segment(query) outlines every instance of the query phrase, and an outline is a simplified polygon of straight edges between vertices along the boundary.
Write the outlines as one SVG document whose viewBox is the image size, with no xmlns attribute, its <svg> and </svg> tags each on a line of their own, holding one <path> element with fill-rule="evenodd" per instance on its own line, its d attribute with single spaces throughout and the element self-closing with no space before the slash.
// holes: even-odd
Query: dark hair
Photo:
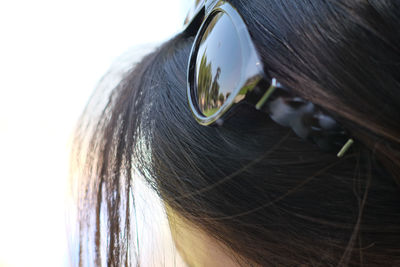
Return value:
<svg viewBox="0 0 400 267">
<path fill-rule="evenodd" d="M 268 73 L 304 98 L 318 105 L 335 116 L 357 141 L 349 154 L 340 159 L 299 138 L 289 129 L 278 125 L 255 109 L 245 106 L 222 127 L 206 127 L 198 124 L 190 112 L 186 98 L 186 69 L 193 38 L 180 34 L 164 44 L 133 67 L 109 95 L 104 106 L 99 104 L 102 93 L 95 94 L 82 117 L 75 139 L 74 160 L 81 168 L 78 192 L 80 247 L 80 263 L 100 265 L 101 257 L 105 257 L 109 266 L 129 265 L 134 261 L 130 249 L 135 243 L 131 233 L 131 222 L 133 175 L 138 172 L 174 211 L 224 244 L 240 258 L 240 262 L 272 266 L 316 265 L 320 266 L 400 266 L 400 133 L 400 1 L 367 0 L 353 1 L 231 0 L 244 19 Z M 107 248 L 101 256 L 101 239 L 107 240 Z M 99 231 L 104 221 L 107 232 Z"/>
</svg>

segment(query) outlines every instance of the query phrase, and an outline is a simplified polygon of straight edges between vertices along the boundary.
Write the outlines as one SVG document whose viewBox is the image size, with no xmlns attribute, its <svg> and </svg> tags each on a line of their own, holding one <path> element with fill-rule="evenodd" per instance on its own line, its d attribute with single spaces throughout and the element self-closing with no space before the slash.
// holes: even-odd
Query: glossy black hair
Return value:
<svg viewBox="0 0 400 267">
<path fill-rule="evenodd" d="M 104 95 L 101 89 L 93 96 L 80 122 L 75 138 L 74 161 L 80 168 L 77 196 L 79 209 L 80 263 L 99 266 L 103 257 L 109 266 L 131 265 L 136 262 L 129 249 L 136 244 L 131 232 L 132 191 L 134 173 L 140 173 L 167 204 L 176 212 L 227 246 L 242 264 L 269 266 L 393 266 L 400 264 L 400 127 L 400 2 L 395 0 L 323 1 L 262 0 L 253 1 L 231 1 L 243 17 L 268 73 L 306 99 L 335 114 L 356 139 L 353 151 L 340 159 L 299 138 L 289 129 L 279 126 L 260 112 L 246 106 L 222 127 L 204 127 L 195 121 L 188 107 L 186 95 L 186 69 L 193 37 L 178 35 L 147 56 L 130 70 L 110 94 L 105 104 L 100 101 Z M 101 239 L 106 240 L 106 250 L 101 250 Z M 99 231 L 106 220 L 106 233 Z"/>
</svg>

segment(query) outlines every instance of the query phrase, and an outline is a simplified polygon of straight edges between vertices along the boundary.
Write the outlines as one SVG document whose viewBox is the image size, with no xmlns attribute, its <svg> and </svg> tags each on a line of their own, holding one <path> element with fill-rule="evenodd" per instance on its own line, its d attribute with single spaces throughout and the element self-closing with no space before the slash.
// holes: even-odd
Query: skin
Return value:
<svg viewBox="0 0 400 267">
<path fill-rule="evenodd" d="M 167 214 L 172 236 L 176 247 L 181 257 L 188 267 L 201 267 L 205 266 L 210 267 L 228 266 L 233 267 L 237 267 L 244 266 L 239 264 L 225 246 L 188 221 L 183 218 L 169 207 L 166 205 Z"/>
</svg>

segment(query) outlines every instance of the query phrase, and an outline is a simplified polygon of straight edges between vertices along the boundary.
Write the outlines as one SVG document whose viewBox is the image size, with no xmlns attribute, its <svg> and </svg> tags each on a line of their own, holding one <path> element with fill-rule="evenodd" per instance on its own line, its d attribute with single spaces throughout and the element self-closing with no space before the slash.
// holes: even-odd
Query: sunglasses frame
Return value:
<svg viewBox="0 0 400 267">
<path fill-rule="evenodd" d="M 199 8 L 192 21 L 187 26 L 187 31 L 195 29 L 194 24 L 198 24 L 198 20 L 203 17 L 202 23 L 197 32 L 190 56 L 188 67 L 188 79 L 187 83 L 189 104 L 192 112 L 199 124 L 206 125 L 210 125 L 217 122 L 221 123 L 221 118 L 229 111 L 234 110 L 234 108 L 239 102 L 244 101 L 249 102 L 245 95 L 250 91 L 255 88 L 259 81 L 266 79 L 266 75 L 263 70 L 263 65 L 258 55 L 250 36 L 245 23 L 235 8 L 226 1 L 221 0 L 219 1 L 205 1 L 204 5 Z M 236 88 L 216 113 L 209 116 L 203 115 L 197 104 L 197 88 L 195 88 L 195 69 L 198 49 L 204 32 L 215 15 L 221 12 L 228 15 L 237 33 L 239 39 L 241 52 L 241 57 L 243 63 L 241 67 L 241 77 Z M 271 84 L 271 86 L 277 86 L 277 83 Z M 205 12 L 204 16 L 201 12 Z"/>
<path fill-rule="evenodd" d="M 188 102 L 192 113 L 197 122 L 202 125 L 222 125 L 225 119 L 232 115 L 240 103 L 252 104 L 256 109 L 268 113 L 271 118 L 280 125 L 292 128 L 297 135 L 318 145 L 322 149 L 339 151 L 336 157 L 342 157 L 354 143 L 353 139 L 349 137 L 347 131 L 340 126 L 332 117 L 313 104 L 295 95 L 289 89 L 284 87 L 274 78 L 270 78 L 264 71 L 263 65 L 248 31 L 247 26 L 239 13 L 231 4 L 224 0 L 202 0 L 195 6 L 192 19 L 184 26 L 183 33 L 188 36 L 195 36 L 188 63 L 187 90 Z M 216 14 L 221 12 L 226 14 L 233 24 L 239 39 L 242 59 L 241 74 L 240 81 L 232 93 L 213 115 L 205 116 L 199 109 L 197 102 L 197 88 L 195 88 L 197 53 L 205 31 Z M 286 114 L 281 110 L 287 110 Z"/>
</svg>

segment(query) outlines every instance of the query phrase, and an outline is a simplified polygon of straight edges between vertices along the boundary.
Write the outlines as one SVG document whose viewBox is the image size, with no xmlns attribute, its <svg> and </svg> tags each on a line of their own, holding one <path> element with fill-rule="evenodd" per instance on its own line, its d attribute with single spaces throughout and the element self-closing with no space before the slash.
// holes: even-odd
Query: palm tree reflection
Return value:
<svg viewBox="0 0 400 267">
<path fill-rule="evenodd" d="M 198 76 L 198 98 L 200 109 L 205 116 L 210 116 L 216 112 L 221 105 L 225 102 L 225 98 L 224 94 L 220 92 L 219 77 L 220 79 L 221 69 L 222 68 L 218 67 L 215 74 L 212 79 L 212 69 L 211 62 L 208 62 L 206 54 L 206 51 L 204 51 L 200 64 L 199 69 Z"/>
</svg>

